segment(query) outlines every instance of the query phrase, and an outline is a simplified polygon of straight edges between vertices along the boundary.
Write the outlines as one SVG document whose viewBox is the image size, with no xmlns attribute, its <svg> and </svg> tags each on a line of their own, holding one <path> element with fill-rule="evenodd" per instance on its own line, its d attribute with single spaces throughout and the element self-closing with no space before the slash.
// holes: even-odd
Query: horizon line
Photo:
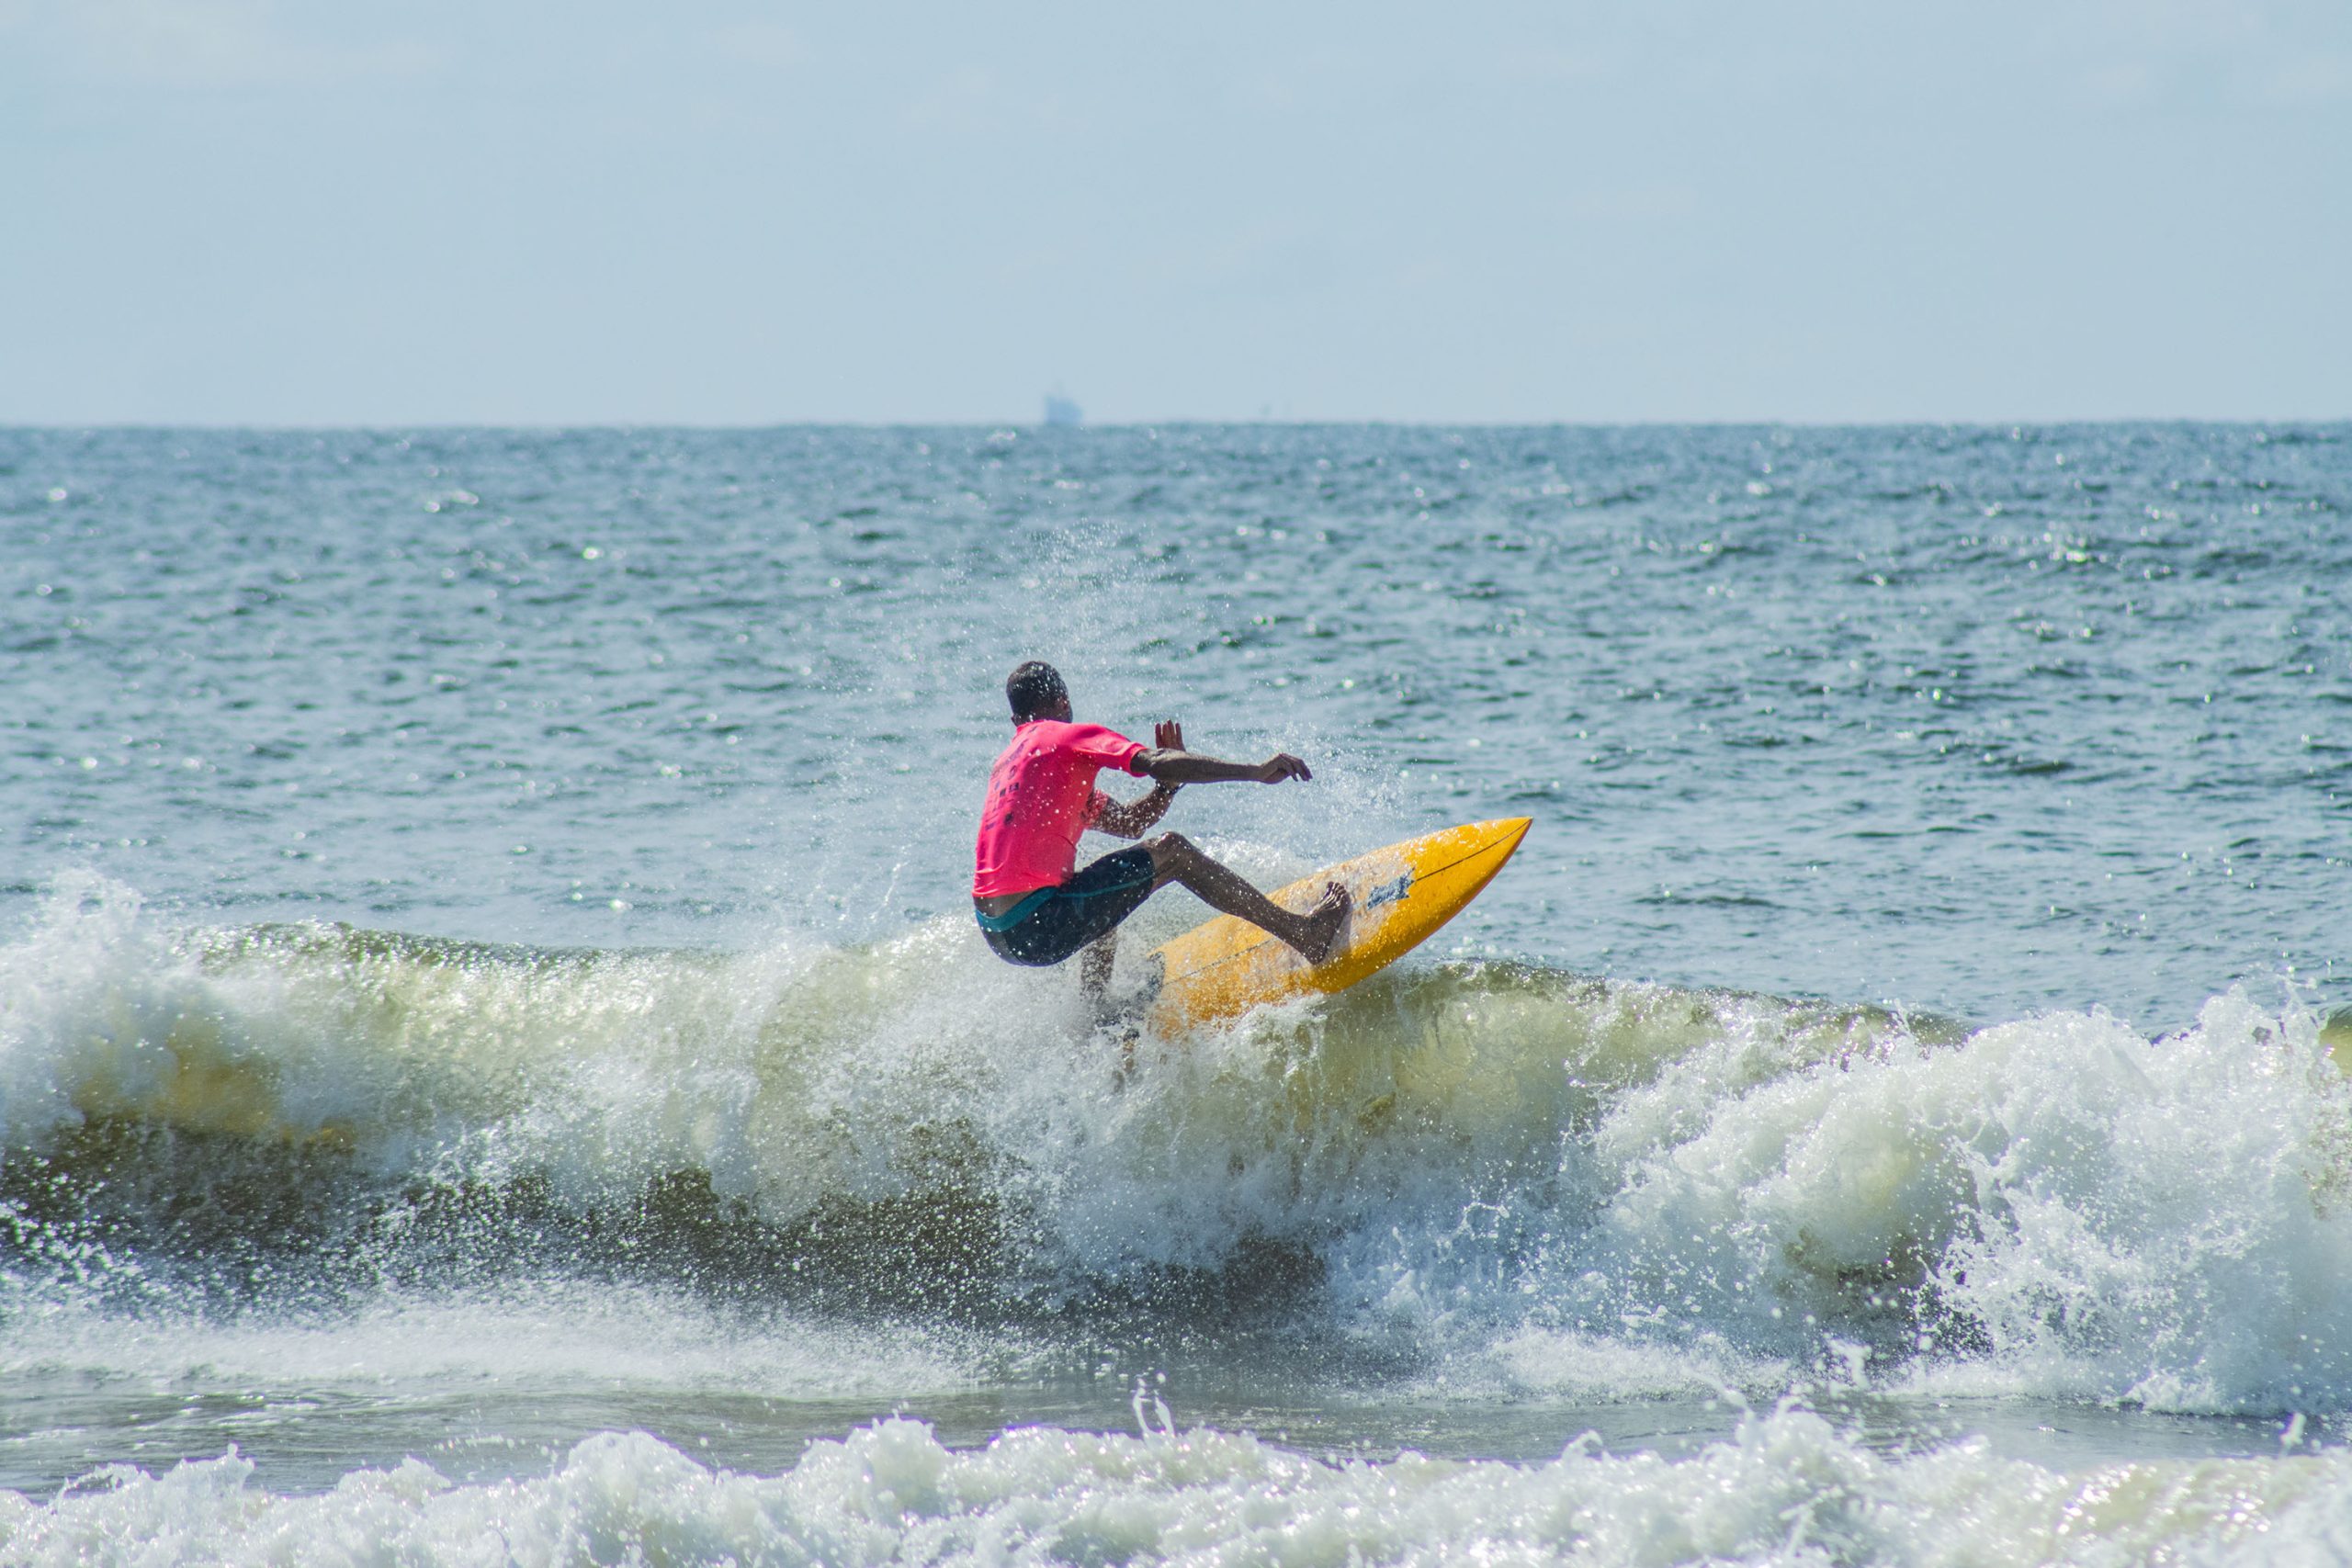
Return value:
<svg viewBox="0 0 2352 1568">
<path fill-rule="evenodd" d="M 1403 429 L 1508 431 L 1679 429 L 1742 429 L 2017 430 L 2082 426 L 2140 426 L 2323 427 L 2352 425 L 2352 413 L 2326 415 L 2174 415 L 1846 419 L 1778 417 L 1600 420 L 1496 420 L 1367 418 L 1182 418 L 1067 423 L 1043 421 L 810 419 L 766 422 L 690 422 L 609 420 L 494 422 L 410 421 L 316 423 L 112 420 L 56 422 L 0 421 L 0 432 L 50 433 L 247 433 L 303 434 L 493 431 L 540 434 L 650 431 L 744 434 L 787 431 L 946 431 L 1026 434 L 1135 433 L 1170 429 Z"/>
</svg>

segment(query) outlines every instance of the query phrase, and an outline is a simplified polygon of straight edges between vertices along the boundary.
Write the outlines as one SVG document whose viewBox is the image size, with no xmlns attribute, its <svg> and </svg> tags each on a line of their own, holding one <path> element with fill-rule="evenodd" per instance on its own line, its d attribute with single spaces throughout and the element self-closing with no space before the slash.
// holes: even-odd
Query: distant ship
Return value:
<svg viewBox="0 0 2352 1568">
<path fill-rule="evenodd" d="M 1048 426 L 1076 427 L 1082 423 L 1082 410 L 1074 400 L 1059 393 L 1047 393 L 1044 400 L 1044 423 Z"/>
</svg>

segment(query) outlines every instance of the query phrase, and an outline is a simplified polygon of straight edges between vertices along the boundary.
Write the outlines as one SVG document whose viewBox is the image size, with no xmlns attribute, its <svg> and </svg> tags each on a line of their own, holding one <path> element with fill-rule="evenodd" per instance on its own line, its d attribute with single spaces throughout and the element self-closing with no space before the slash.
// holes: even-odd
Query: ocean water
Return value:
<svg viewBox="0 0 2352 1568">
<path fill-rule="evenodd" d="M 2346 867 L 2352 857 L 2352 426 L 2042 428 L 0 432 L 0 1562 L 2335 1562 L 2352 1549 L 2352 1050 Z M 1176 1040 L 1096 1023 L 1066 971 L 1014 971 L 988 954 L 965 911 L 971 826 L 1013 661 L 1059 664 L 1081 715 L 1137 734 L 1174 716 L 1200 750 L 1306 755 L 1311 784 L 1188 789 L 1168 819 L 1262 882 L 1453 821 L 1524 814 L 1535 826 L 1503 876 L 1423 951 L 1349 993 Z M 1144 948 L 1204 914 L 1170 892 L 1131 921 L 1118 981 L 1134 997 Z"/>
</svg>

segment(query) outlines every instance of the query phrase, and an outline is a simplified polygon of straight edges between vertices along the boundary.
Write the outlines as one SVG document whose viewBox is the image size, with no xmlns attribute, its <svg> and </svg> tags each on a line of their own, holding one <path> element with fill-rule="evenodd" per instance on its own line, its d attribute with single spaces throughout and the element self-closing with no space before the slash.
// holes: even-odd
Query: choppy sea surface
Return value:
<svg viewBox="0 0 2352 1568">
<path fill-rule="evenodd" d="M 2352 1551 L 2352 426 L 246 432 L 0 430 L 0 1562 L 2335 1562 Z M 1057 662 L 1082 716 L 1138 735 L 1174 716 L 1197 750 L 1306 755 L 1311 784 L 1188 789 L 1169 819 L 1262 883 L 1455 821 L 1532 816 L 1517 860 L 1430 944 L 1356 990 L 1175 1040 L 1095 1022 L 1067 971 L 1015 971 L 987 953 L 967 912 L 971 830 L 1012 662 Z M 1119 983 L 1143 985 L 1142 950 L 1204 913 L 1171 891 L 1132 921 Z"/>
</svg>

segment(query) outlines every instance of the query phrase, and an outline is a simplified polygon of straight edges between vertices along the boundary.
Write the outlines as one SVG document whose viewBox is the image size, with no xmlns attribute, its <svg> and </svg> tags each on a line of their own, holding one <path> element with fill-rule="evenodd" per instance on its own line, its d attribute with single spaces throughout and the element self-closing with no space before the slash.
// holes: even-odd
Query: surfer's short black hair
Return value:
<svg viewBox="0 0 2352 1568">
<path fill-rule="evenodd" d="M 1005 688 L 1012 716 L 1017 721 L 1025 720 L 1067 699 L 1067 689 L 1062 678 L 1051 665 L 1039 660 L 1029 660 L 1019 665 L 1007 679 Z"/>
</svg>

